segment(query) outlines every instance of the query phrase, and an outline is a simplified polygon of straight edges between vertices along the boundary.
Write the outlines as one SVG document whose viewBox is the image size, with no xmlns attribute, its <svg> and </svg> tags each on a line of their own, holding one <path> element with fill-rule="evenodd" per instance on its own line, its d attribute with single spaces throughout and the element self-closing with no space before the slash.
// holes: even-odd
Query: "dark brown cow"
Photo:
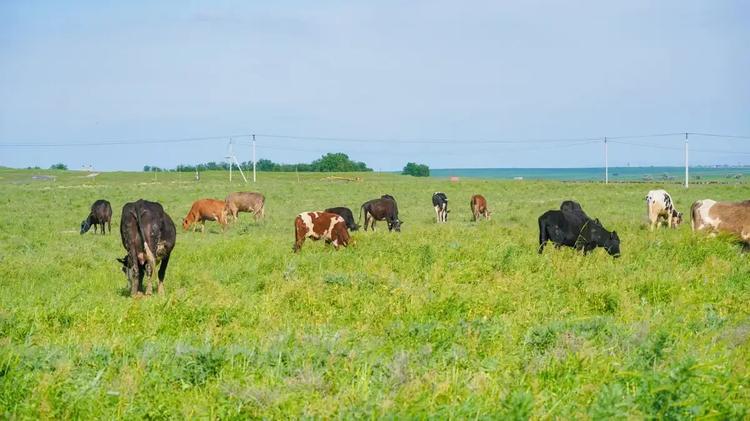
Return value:
<svg viewBox="0 0 750 421">
<path fill-rule="evenodd" d="M 194 202 L 190 210 L 187 215 L 183 220 L 182 225 L 183 229 L 187 231 L 192 224 L 194 232 L 196 229 L 197 223 L 201 223 L 201 232 L 204 232 L 205 224 L 206 219 L 207 220 L 220 222 L 222 229 L 226 228 L 227 222 L 227 213 L 226 204 L 224 201 L 213 199 L 201 199 Z"/>
<path fill-rule="evenodd" d="M 324 211 L 328 213 L 333 213 L 339 215 L 345 220 L 347 227 L 350 231 L 358 231 L 359 227 L 354 220 L 352 211 L 346 207 L 336 207 L 332 208 L 328 208 Z"/>
<path fill-rule="evenodd" d="M 152 295 L 152 277 L 158 263 L 159 264 L 158 279 L 158 293 L 162 294 L 164 290 L 163 283 L 171 252 L 175 246 L 176 238 L 176 229 L 172 220 L 159 203 L 142 200 L 136 202 L 126 203 L 123 208 L 120 227 L 122 243 L 127 252 L 126 256 L 122 259 L 116 259 L 123 265 L 122 270 L 126 273 L 130 286 L 132 296 L 139 295 L 144 275 L 148 277 L 145 294 Z"/>
<path fill-rule="evenodd" d="M 237 221 L 237 216 L 238 212 L 248 212 L 253 213 L 254 219 L 257 220 L 264 217 L 265 198 L 263 194 L 255 192 L 236 192 L 228 195 L 225 200 L 228 213 L 232 216 L 234 221 Z"/>
<path fill-rule="evenodd" d="M 486 220 L 491 220 L 491 213 L 488 209 L 486 199 L 481 195 L 476 194 L 471 197 L 470 204 L 471 209 L 473 217 L 472 221 L 477 221 L 481 214 Z"/>
<path fill-rule="evenodd" d="M 364 210 L 364 228 L 366 232 L 369 224 L 373 232 L 375 229 L 375 222 L 383 220 L 387 222 L 389 231 L 394 230 L 400 233 L 400 227 L 403 223 L 398 216 L 398 208 L 394 197 L 387 194 L 378 199 L 374 199 L 364 203 L 361 207 L 360 212 L 360 219 Z"/>
<path fill-rule="evenodd" d="M 350 237 L 344 219 L 337 214 L 324 212 L 303 212 L 298 215 L 295 220 L 295 243 L 293 248 L 294 252 L 298 252 L 301 248 L 306 238 L 311 238 L 314 240 L 324 239 L 327 243 L 331 243 L 337 251 L 340 245 L 346 247 L 350 242 Z"/>
<path fill-rule="evenodd" d="M 719 202 L 709 199 L 705 199 L 694 202 L 691 207 L 692 227 L 693 231 L 704 230 L 708 230 L 714 232 L 726 232 L 737 236 L 743 242 L 745 251 L 750 250 L 750 200 L 739 202 Z"/>
<path fill-rule="evenodd" d="M 96 227 L 100 226 L 101 235 L 105 235 L 105 223 L 107 224 L 110 234 L 111 232 L 111 225 L 112 209 L 110 204 L 107 200 L 99 199 L 94 202 L 91 206 L 90 213 L 85 220 L 82 221 L 81 225 L 80 234 L 83 234 L 89 231 L 92 225 L 94 226 L 94 233 L 98 232 Z"/>
</svg>

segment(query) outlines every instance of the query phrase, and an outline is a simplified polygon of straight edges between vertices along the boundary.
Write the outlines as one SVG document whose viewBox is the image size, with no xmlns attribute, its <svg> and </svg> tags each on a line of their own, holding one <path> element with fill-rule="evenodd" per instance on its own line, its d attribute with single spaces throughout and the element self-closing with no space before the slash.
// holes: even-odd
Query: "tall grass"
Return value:
<svg viewBox="0 0 750 421">
<path fill-rule="evenodd" d="M 362 174 L 363 182 L 323 182 L 320 175 L 261 174 L 257 185 L 228 184 L 224 173 L 205 173 L 198 184 L 186 174 L 162 174 L 104 173 L 93 179 L 62 171 L 56 181 L 30 181 L 31 171 L 1 170 L 0 175 L 0 414 L 6 418 L 243 418 L 334 417 L 547 418 L 744 418 L 750 416 L 750 262 L 731 238 L 694 235 L 687 224 L 676 230 L 647 231 L 644 193 L 662 185 L 463 180 L 457 183 L 384 174 Z M 267 219 L 256 224 L 247 213 L 225 233 L 209 222 L 205 234 L 179 231 L 162 296 L 131 300 L 116 258 L 124 255 L 117 228 L 123 203 L 141 198 L 159 201 L 178 224 L 198 197 L 223 198 L 228 192 L 247 189 L 262 191 L 267 197 Z M 382 222 L 377 232 L 354 232 L 355 245 L 337 252 L 320 242 L 306 242 L 300 254 L 292 254 L 294 216 L 301 211 L 348 205 L 357 214 L 360 203 L 385 193 L 395 195 L 404 224 L 401 234 L 389 233 Z M 621 237 L 623 257 L 615 261 L 600 249 L 585 257 L 570 249 L 537 251 L 537 216 L 566 199 L 574 199 Z M 750 186 L 734 185 L 666 186 L 682 212 L 696 199 L 748 199 Z M 78 235 L 78 225 L 98 197 L 111 200 L 115 213 L 113 235 Z M 470 222 L 469 197 L 476 192 L 486 196 L 494 216 L 491 221 Z M 436 225 L 430 198 L 437 189 L 448 194 L 451 211 L 448 224 Z"/>
</svg>

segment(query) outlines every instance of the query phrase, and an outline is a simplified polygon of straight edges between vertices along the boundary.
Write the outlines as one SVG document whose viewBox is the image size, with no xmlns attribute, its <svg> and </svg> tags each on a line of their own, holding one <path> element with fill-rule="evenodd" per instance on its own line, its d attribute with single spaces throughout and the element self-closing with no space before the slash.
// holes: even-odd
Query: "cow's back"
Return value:
<svg viewBox="0 0 750 421">
<path fill-rule="evenodd" d="M 265 200 L 265 198 L 263 194 L 255 192 L 235 192 L 228 195 L 225 200 L 226 204 L 236 206 L 240 210 L 253 210 L 262 207 Z"/>
<path fill-rule="evenodd" d="M 717 229 L 739 235 L 742 239 L 746 241 L 750 240 L 750 201 L 744 201 L 742 202 L 716 202 L 708 211 L 708 215 L 714 223 Z"/>
<path fill-rule="evenodd" d="M 474 209 L 479 212 L 484 212 L 487 206 L 486 199 L 481 195 L 476 194 L 471 197 L 470 206 L 471 204 L 472 209 Z"/>
</svg>

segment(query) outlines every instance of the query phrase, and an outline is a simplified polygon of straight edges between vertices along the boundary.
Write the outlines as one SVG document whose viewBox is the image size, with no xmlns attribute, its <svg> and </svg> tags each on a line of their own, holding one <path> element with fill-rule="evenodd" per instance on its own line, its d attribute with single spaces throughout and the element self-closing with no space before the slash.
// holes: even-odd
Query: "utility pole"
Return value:
<svg viewBox="0 0 750 421">
<path fill-rule="evenodd" d="M 255 134 L 253 134 L 252 137 L 252 150 L 253 170 L 253 181 L 255 184 L 256 180 L 256 143 Z"/>
<path fill-rule="evenodd" d="M 688 134 L 686 131 L 685 136 L 685 188 L 689 188 L 689 176 L 688 155 Z"/>
<path fill-rule="evenodd" d="M 605 184 L 608 184 L 608 147 L 607 138 L 605 135 L 604 139 L 604 143 L 605 163 Z"/>
<path fill-rule="evenodd" d="M 227 158 L 227 160 L 229 164 L 229 181 L 231 185 L 232 179 L 232 169 L 233 163 L 231 159 L 233 155 L 233 140 L 230 136 L 229 147 L 229 152 Z"/>
</svg>

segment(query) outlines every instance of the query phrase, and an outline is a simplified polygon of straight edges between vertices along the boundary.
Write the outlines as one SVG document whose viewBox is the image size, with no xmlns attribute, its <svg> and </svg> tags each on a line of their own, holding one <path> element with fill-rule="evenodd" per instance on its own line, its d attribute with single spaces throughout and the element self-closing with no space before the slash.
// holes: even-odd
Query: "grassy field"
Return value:
<svg viewBox="0 0 750 421">
<path fill-rule="evenodd" d="M 199 184 L 183 174 L 108 173 L 90 179 L 77 172 L 59 172 L 56 181 L 31 181 L 31 176 L 46 171 L 0 171 L 0 418 L 347 418 L 416 417 L 455 418 L 694 418 L 738 419 L 750 417 L 750 261 L 732 239 L 692 234 L 688 222 L 677 230 L 647 231 L 644 196 L 648 190 L 662 185 L 462 180 L 458 183 L 385 174 L 360 174 L 363 182 L 323 182 L 320 174 L 261 174 L 257 185 L 228 184 L 224 173 L 204 174 Z M 267 197 L 267 219 L 255 224 L 247 213 L 225 233 L 209 222 L 206 234 L 180 231 L 165 282 L 166 295 L 129 299 L 125 277 L 114 258 L 125 255 L 119 236 L 120 211 L 124 202 L 142 198 L 159 201 L 178 224 L 196 198 L 217 197 L 242 189 L 262 191 Z M 387 192 L 397 197 L 403 226 L 400 234 L 379 231 L 353 233 L 355 245 L 337 252 L 322 242 L 307 241 L 300 254 L 292 254 L 294 216 L 301 211 L 348 205 L 357 213 L 360 203 Z M 570 249 L 537 251 L 537 216 L 571 198 L 621 236 L 623 257 L 615 261 L 600 248 L 586 258 Z M 750 186 L 743 184 L 667 186 L 682 212 L 696 199 L 749 199 Z M 78 228 L 93 200 L 109 199 L 114 207 L 113 235 L 79 235 Z M 472 193 L 484 193 L 494 214 L 491 222 L 471 223 L 468 202 Z M 452 211 L 447 225 L 436 226 L 430 198 L 436 189 L 447 192 Z"/>
</svg>

